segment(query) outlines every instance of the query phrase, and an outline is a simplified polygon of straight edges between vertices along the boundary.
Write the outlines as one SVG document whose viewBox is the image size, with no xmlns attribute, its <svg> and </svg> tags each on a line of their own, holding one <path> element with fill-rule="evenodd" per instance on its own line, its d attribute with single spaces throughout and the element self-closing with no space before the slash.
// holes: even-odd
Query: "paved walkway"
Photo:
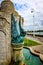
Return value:
<svg viewBox="0 0 43 65">
<path fill-rule="evenodd" d="M 43 45 L 39 45 L 35 46 L 30 47 L 34 50 L 39 51 L 42 55 L 43 53 Z"/>
</svg>

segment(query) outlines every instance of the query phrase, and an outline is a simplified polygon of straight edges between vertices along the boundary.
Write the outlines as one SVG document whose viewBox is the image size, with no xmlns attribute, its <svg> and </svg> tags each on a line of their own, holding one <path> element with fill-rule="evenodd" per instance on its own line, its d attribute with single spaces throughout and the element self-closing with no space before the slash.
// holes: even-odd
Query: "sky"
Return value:
<svg viewBox="0 0 43 65">
<path fill-rule="evenodd" d="M 24 16 L 24 28 L 27 30 L 33 30 L 34 27 L 34 30 L 39 30 L 37 29 L 43 30 L 43 0 L 11 0 L 14 4 L 15 9 L 23 18 Z M 3 0 L 0 0 L 0 4 L 1 2 Z M 31 12 L 33 9 L 33 13 Z"/>
</svg>

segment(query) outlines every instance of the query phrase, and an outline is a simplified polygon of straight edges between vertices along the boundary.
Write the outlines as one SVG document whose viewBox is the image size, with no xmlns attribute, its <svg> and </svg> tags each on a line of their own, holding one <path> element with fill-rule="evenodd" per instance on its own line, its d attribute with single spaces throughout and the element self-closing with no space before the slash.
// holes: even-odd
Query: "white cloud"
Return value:
<svg viewBox="0 0 43 65">
<path fill-rule="evenodd" d="M 35 16 L 34 20 L 36 25 L 41 26 L 40 20 L 41 21 L 42 20 L 43 22 L 43 0 L 10 0 L 15 4 L 17 5 L 15 6 L 16 10 L 20 13 L 19 14 L 24 17 L 25 20 L 24 25 L 28 26 L 29 25 L 33 25 L 33 17 L 32 19 L 33 14 L 31 12 L 32 7 L 34 10 L 34 16 Z M 0 0 L 1 3 L 2 0 Z M 18 8 L 18 9 L 17 10 L 17 8 Z M 27 22 L 27 23 L 26 24 L 26 22 Z"/>
<path fill-rule="evenodd" d="M 35 10 L 42 11 L 43 9 L 43 0 L 11 0 L 13 3 L 24 4 L 24 3 L 28 5 L 29 7 L 29 5 L 35 9 Z M 0 0 L 0 2 L 2 1 L 4 0 Z"/>
</svg>

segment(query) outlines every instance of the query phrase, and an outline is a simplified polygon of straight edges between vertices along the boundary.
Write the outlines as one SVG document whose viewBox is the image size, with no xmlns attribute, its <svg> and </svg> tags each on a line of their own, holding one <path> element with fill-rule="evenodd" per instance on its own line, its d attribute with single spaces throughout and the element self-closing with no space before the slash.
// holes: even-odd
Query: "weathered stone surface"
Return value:
<svg viewBox="0 0 43 65">
<path fill-rule="evenodd" d="M 1 30 L 0 32 L 0 62 L 6 61 L 6 42 L 5 35 Z"/>
<path fill-rule="evenodd" d="M 13 13 L 14 9 L 14 6 L 12 2 L 8 0 L 4 0 L 1 4 L 1 9 L 3 12 L 10 13 L 10 14 Z"/>
<path fill-rule="evenodd" d="M 24 63 L 24 59 L 25 59 L 22 52 L 23 44 L 23 43 L 18 44 L 14 43 L 16 44 L 12 44 L 13 54 L 13 60 L 15 63 L 13 64 L 19 65 L 23 65 Z M 18 62 L 19 62 L 19 63 L 18 64 Z"/>
<path fill-rule="evenodd" d="M 6 16 L 6 19 L 5 19 L 3 14 L 2 13 L 3 16 L 0 17 L 0 63 L 4 63 L 8 62 L 9 63 L 11 59 L 11 32 L 10 34 L 11 28 L 11 15 L 8 14 L 8 16 Z M 9 20 L 7 19 L 8 17 L 9 16 Z M 8 20 L 8 21 L 7 22 L 7 20 Z"/>
</svg>

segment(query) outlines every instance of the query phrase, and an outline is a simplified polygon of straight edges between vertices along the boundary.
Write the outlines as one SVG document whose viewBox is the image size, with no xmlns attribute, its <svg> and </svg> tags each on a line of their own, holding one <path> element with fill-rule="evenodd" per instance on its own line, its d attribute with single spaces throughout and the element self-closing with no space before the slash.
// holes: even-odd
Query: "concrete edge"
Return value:
<svg viewBox="0 0 43 65">
<path fill-rule="evenodd" d="M 29 48 L 31 52 L 32 53 L 40 57 L 40 58 L 43 62 L 43 54 L 38 53 L 33 51 L 33 50 L 30 46 Z"/>
</svg>

